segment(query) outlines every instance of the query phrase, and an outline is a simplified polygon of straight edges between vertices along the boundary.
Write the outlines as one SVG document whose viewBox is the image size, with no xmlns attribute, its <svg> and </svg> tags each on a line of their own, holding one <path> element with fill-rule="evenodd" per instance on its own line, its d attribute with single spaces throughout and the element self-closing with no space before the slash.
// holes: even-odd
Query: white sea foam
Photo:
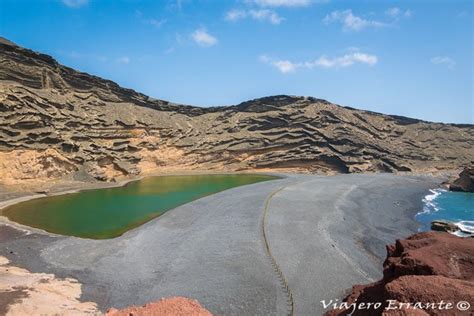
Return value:
<svg viewBox="0 0 474 316">
<path fill-rule="evenodd" d="M 442 201 L 437 199 L 441 194 L 445 194 L 448 190 L 440 189 L 434 189 L 422 199 L 423 205 L 423 209 L 415 217 L 424 225 L 419 228 L 419 231 L 429 230 L 431 221 L 437 219 L 441 219 L 453 221 L 460 229 L 452 234 L 454 234 L 461 237 L 465 237 L 474 235 L 474 221 L 469 218 L 469 220 L 460 220 L 463 218 L 451 214 L 450 212 L 455 210 L 447 210 L 443 208 L 450 206 L 443 205 Z M 438 211 L 441 214 L 437 214 Z"/>
<path fill-rule="evenodd" d="M 430 194 L 426 195 L 422 200 L 423 204 L 424 202 L 423 210 L 416 215 L 421 214 L 431 213 L 435 212 L 439 210 L 436 203 L 436 199 L 442 192 L 446 192 L 446 190 L 440 189 L 430 189 Z"/>
<path fill-rule="evenodd" d="M 462 231 L 470 234 L 474 234 L 474 221 L 462 221 L 455 223 Z"/>
</svg>

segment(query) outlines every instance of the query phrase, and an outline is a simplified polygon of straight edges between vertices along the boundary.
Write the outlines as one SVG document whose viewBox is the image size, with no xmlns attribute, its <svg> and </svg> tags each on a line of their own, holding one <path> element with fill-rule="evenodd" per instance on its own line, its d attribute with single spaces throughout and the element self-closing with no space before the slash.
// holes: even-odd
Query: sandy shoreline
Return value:
<svg viewBox="0 0 474 316">
<path fill-rule="evenodd" d="M 100 309 L 138 305 L 169 296 L 183 296 L 197 299 L 204 307 L 216 314 L 283 314 L 287 307 L 285 295 L 264 251 L 260 229 L 265 200 L 272 192 L 282 189 L 270 200 L 267 227 L 270 246 L 294 294 L 297 315 L 309 311 L 322 312 L 319 300 L 341 297 L 343 291 L 355 283 L 362 283 L 379 278 L 381 261 L 385 254 L 385 244 L 416 231 L 418 226 L 413 217 L 420 208 L 422 196 L 442 181 L 435 178 L 410 175 L 342 175 L 329 177 L 308 175 L 285 175 L 283 179 L 253 184 L 217 193 L 179 207 L 117 238 L 101 241 L 34 233 L 14 235 L 10 233 L 1 234 L 6 226 L 0 225 L 0 255 L 7 257 L 15 265 L 33 272 L 52 273 L 61 278 L 68 277 L 76 279 L 82 284 L 81 301 L 97 302 Z"/>
</svg>

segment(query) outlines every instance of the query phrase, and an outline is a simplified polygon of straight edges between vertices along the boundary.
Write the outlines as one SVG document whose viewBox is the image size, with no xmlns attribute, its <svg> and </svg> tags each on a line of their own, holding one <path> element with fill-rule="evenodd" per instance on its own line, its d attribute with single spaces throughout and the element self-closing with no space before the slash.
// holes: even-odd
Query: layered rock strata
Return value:
<svg viewBox="0 0 474 316">
<path fill-rule="evenodd" d="M 0 43 L 0 179 L 5 184 L 67 177 L 78 180 L 112 180 L 118 177 L 166 171 L 198 169 L 235 171 L 246 170 L 280 170 L 328 173 L 417 171 L 430 172 L 458 168 L 469 163 L 474 155 L 474 127 L 470 125 L 441 124 L 343 107 L 321 99 L 281 95 L 252 100 L 233 106 L 204 108 L 174 104 L 166 101 L 154 99 L 130 89 L 123 88 L 111 81 L 74 70 L 60 64 L 50 56 L 29 50 L 2 39 Z"/>
</svg>

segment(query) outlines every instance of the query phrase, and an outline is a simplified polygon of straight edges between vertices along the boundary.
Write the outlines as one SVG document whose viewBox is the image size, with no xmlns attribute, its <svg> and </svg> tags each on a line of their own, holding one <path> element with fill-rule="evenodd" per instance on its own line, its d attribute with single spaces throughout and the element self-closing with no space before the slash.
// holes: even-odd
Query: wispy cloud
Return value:
<svg viewBox="0 0 474 316">
<path fill-rule="evenodd" d="M 115 59 L 116 62 L 122 64 L 129 64 L 131 60 L 128 56 L 123 56 Z"/>
<path fill-rule="evenodd" d="M 254 0 L 250 2 L 252 2 L 260 6 L 267 7 L 304 7 L 310 5 L 315 0 Z M 322 1 L 317 1 L 320 2 Z"/>
<path fill-rule="evenodd" d="M 147 18 L 145 18 L 143 12 L 139 10 L 135 10 L 134 15 L 137 19 L 139 19 L 142 23 L 154 26 L 154 27 L 158 28 L 160 27 L 168 21 L 165 19 Z"/>
<path fill-rule="evenodd" d="M 171 46 L 167 48 L 164 52 L 166 54 L 170 54 L 176 51 L 177 48 L 181 46 L 185 45 L 186 40 L 184 36 L 178 33 L 176 33 L 175 36 L 175 43 Z"/>
<path fill-rule="evenodd" d="M 263 10 L 250 10 L 249 13 L 252 18 L 256 20 L 263 21 L 268 21 L 272 24 L 279 24 L 285 19 L 281 17 L 277 14 L 277 13 L 271 10 L 267 10 L 265 9 Z"/>
<path fill-rule="evenodd" d="M 84 6 L 88 4 L 89 0 L 62 0 L 62 3 L 67 6 L 71 8 L 78 8 Z"/>
<path fill-rule="evenodd" d="M 398 7 L 394 7 L 387 9 L 385 12 L 385 14 L 395 19 L 398 19 L 402 17 L 407 18 L 411 17 L 413 14 L 414 13 L 410 10 L 409 9 L 403 10 Z"/>
<path fill-rule="evenodd" d="M 445 56 L 435 56 L 430 59 L 430 62 L 436 65 L 444 65 L 448 67 L 450 69 L 454 69 L 456 63 L 452 58 Z"/>
<path fill-rule="evenodd" d="M 249 18 L 259 21 L 268 22 L 275 25 L 279 24 L 285 19 L 272 10 L 265 9 L 255 10 L 239 10 L 233 9 L 235 10 L 228 11 L 225 16 L 225 19 L 228 21 L 234 22 L 242 19 Z"/>
<path fill-rule="evenodd" d="M 348 30 L 359 31 L 366 28 L 378 28 L 388 26 L 386 23 L 374 20 L 367 19 L 357 16 L 353 14 L 352 10 L 348 9 L 348 10 L 341 11 L 337 10 L 332 12 L 326 16 L 323 20 L 324 24 L 328 24 L 336 22 L 342 24 L 344 30 Z"/>
<path fill-rule="evenodd" d="M 181 11 L 183 7 L 184 4 L 191 0 L 167 0 L 165 8 L 168 10 L 175 11 Z M 160 1 L 164 2 L 166 1 L 162 0 Z"/>
<path fill-rule="evenodd" d="M 218 43 L 218 39 L 210 34 L 205 28 L 201 28 L 196 30 L 191 34 L 192 39 L 199 45 L 203 47 L 210 47 L 215 45 Z"/>
<path fill-rule="evenodd" d="M 297 68 L 301 66 L 301 64 L 297 64 L 292 62 L 288 60 L 284 60 L 274 59 L 271 58 L 266 55 L 261 55 L 259 59 L 260 59 L 260 61 L 264 63 L 272 66 L 278 69 L 280 72 L 285 74 L 295 72 Z"/>
<path fill-rule="evenodd" d="M 161 27 L 161 26 L 167 22 L 167 20 L 165 19 L 152 19 L 154 18 L 150 19 L 144 20 L 144 22 L 153 26 L 157 28 Z"/>
<path fill-rule="evenodd" d="M 339 68 L 352 66 L 357 63 L 364 64 L 371 66 L 375 65 L 378 61 L 377 56 L 359 52 L 355 52 L 350 54 L 346 54 L 338 57 L 333 57 L 321 56 L 314 60 L 299 62 L 293 62 L 289 60 L 274 59 L 264 55 L 260 56 L 260 61 L 274 67 L 284 74 L 293 73 L 300 68 L 311 69 L 319 67 L 320 68 Z"/>
<path fill-rule="evenodd" d="M 225 18 L 227 21 L 231 21 L 234 22 L 239 20 L 244 19 L 248 17 L 247 11 L 243 10 L 240 10 L 234 9 L 229 11 L 225 14 Z"/>
<path fill-rule="evenodd" d="M 326 56 L 322 56 L 312 62 L 306 62 L 305 65 L 308 68 L 320 67 L 327 68 L 332 68 L 347 67 L 353 65 L 357 63 L 366 64 L 370 66 L 375 65 L 378 61 L 377 56 L 359 52 L 355 52 L 350 54 L 346 54 L 340 57 L 330 58 Z"/>
</svg>

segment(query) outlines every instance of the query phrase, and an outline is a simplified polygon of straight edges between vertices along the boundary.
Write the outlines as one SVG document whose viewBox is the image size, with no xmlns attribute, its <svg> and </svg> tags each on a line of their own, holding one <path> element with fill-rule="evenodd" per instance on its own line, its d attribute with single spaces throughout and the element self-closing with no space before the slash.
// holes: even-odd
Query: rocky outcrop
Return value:
<svg viewBox="0 0 474 316">
<path fill-rule="evenodd" d="M 352 315 L 472 315 L 474 311 L 474 306 L 467 306 L 474 302 L 474 239 L 458 237 L 447 233 L 434 232 L 416 234 L 404 240 L 397 240 L 395 244 L 387 246 L 387 258 L 384 263 L 383 279 L 371 284 L 354 286 L 351 293 L 344 300 L 349 304 L 373 303 L 382 302 L 381 306 L 377 308 L 363 309 L 356 310 Z M 326 315 L 345 315 L 353 309 L 334 309 L 326 313 Z"/>
<path fill-rule="evenodd" d="M 452 191 L 473 192 L 474 192 L 474 167 L 470 167 L 472 168 L 464 168 L 464 169 L 459 175 L 459 177 L 450 184 L 449 185 L 449 189 Z"/>
<path fill-rule="evenodd" d="M 454 223 L 448 221 L 440 220 L 436 220 L 431 222 L 431 230 L 437 231 L 448 232 L 452 233 L 460 230 L 460 228 Z"/>
<path fill-rule="evenodd" d="M 80 299 L 82 292 L 82 286 L 76 279 L 68 278 L 60 278 L 52 274 L 42 273 L 35 273 L 19 267 L 13 266 L 6 257 L 0 256 L 0 314 L 11 316 L 36 315 L 101 315 L 96 303 L 92 302 L 85 302 Z M 15 234 L 23 234 L 15 230 Z"/>
<path fill-rule="evenodd" d="M 5 183 L 62 177 L 91 178 L 108 181 L 118 177 L 142 174 L 153 171 L 197 169 L 240 170 L 285 170 L 324 173 L 425 171 L 430 172 L 455 168 L 468 164 L 474 155 L 474 127 L 470 125 L 441 124 L 353 109 L 336 105 L 324 100 L 308 97 L 286 96 L 273 96 L 248 101 L 235 106 L 203 108 L 174 104 L 166 101 L 154 99 L 106 80 L 62 66 L 51 57 L 17 46 L 6 40 L 0 40 L 0 162 L 0 180 Z"/>
<path fill-rule="evenodd" d="M 212 316 L 212 314 L 200 305 L 198 301 L 189 299 L 182 297 L 172 297 L 170 298 L 164 298 L 157 302 L 153 302 L 139 307 L 133 306 L 119 310 L 113 308 L 107 311 L 106 316 L 153 316 L 157 315 L 176 316 Z"/>
</svg>

